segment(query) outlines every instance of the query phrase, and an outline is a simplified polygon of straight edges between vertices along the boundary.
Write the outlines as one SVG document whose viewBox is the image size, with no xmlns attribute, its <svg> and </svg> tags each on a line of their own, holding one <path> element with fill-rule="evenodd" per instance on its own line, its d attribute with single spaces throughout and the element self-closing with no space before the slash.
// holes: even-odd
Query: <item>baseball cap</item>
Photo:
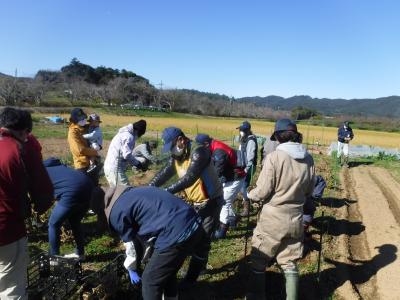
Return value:
<svg viewBox="0 0 400 300">
<path fill-rule="evenodd" d="M 204 145 L 206 143 L 210 143 L 212 139 L 211 138 L 209 135 L 205 134 L 198 134 L 195 138 L 196 143 L 200 145 Z"/>
<path fill-rule="evenodd" d="M 170 151 L 176 139 L 180 136 L 184 136 L 184 134 L 181 129 L 180 129 L 176 127 L 167 127 L 169 128 L 165 128 L 162 134 L 162 139 L 164 144 L 162 149 L 162 153 L 163 151 L 165 153 Z"/>
<path fill-rule="evenodd" d="M 244 121 L 240 126 L 235 129 L 239 129 L 241 131 L 249 130 L 251 129 L 251 125 L 248 121 Z"/>
<path fill-rule="evenodd" d="M 274 141 L 276 140 L 275 135 L 275 133 L 283 131 L 292 131 L 297 132 L 297 126 L 292 120 L 288 119 L 280 119 L 276 121 L 275 126 L 274 132 L 270 138 L 270 140 Z"/>
<path fill-rule="evenodd" d="M 92 115 L 91 113 L 88 117 L 88 121 L 96 121 L 101 122 L 100 117 L 100 116 L 94 113 Z"/>
</svg>

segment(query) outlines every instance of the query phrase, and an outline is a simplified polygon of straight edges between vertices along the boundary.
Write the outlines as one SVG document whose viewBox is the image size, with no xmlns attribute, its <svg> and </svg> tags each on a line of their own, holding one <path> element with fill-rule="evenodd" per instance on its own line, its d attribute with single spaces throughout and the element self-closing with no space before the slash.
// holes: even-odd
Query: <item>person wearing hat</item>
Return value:
<svg viewBox="0 0 400 300">
<path fill-rule="evenodd" d="M 70 149 L 73 159 L 75 169 L 84 173 L 88 175 L 92 180 L 95 185 L 97 185 L 99 176 L 98 172 L 94 172 L 86 173 L 90 167 L 90 159 L 98 156 L 98 152 L 94 149 L 89 146 L 83 135 L 87 133 L 87 116 L 81 108 L 74 108 L 71 112 L 69 129 L 68 132 L 68 141 Z"/>
<path fill-rule="evenodd" d="M 142 169 L 143 167 L 139 160 L 137 160 L 133 154 L 136 140 L 142 136 L 146 131 L 147 124 L 145 120 L 140 120 L 132 124 L 129 124 L 119 129 L 118 133 L 114 136 L 110 144 L 104 164 L 104 170 L 105 176 L 110 186 L 121 185 L 129 185 L 129 181 L 125 172 L 129 163 L 129 165 L 138 169 Z"/>
<path fill-rule="evenodd" d="M 223 188 L 223 192 L 225 204 L 222 206 L 219 219 L 220 223 L 219 229 L 215 233 L 214 238 L 219 239 L 224 238 L 230 226 L 235 226 L 237 221 L 235 213 L 233 209 L 233 204 L 240 190 L 243 180 L 246 175 L 243 168 L 237 166 L 237 156 L 236 151 L 224 143 L 218 140 L 212 138 L 206 134 L 198 134 L 195 138 L 196 143 L 210 149 L 212 154 L 212 160 Z"/>
<path fill-rule="evenodd" d="M 201 225 L 201 220 L 194 209 L 179 198 L 161 189 L 154 187 L 142 187 L 112 186 L 105 192 L 98 188 L 94 196 L 99 205 L 97 209 L 102 209 L 109 227 L 113 232 L 117 233 L 124 243 L 126 254 L 124 265 L 128 272 L 132 284 L 136 285 L 141 282 L 143 300 L 170 299 L 178 299 L 177 279 L 176 275 L 188 255 L 192 254 L 204 238 L 205 233 Z M 146 262 L 143 273 L 140 272 L 142 262 Z"/>
<path fill-rule="evenodd" d="M 167 181 L 177 175 L 179 179 L 165 187 L 165 190 L 173 194 L 180 192 L 184 194 L 185 200 L 193 206 L 200 216 L 202 220 L 202 225 L 206 234 L 203 242 L 196 248 L 196 252 L 192 255 L 188 270 L 184 279 L 180 287 L 187 288 L 193 285 L 196 281 L 200 273 L 206 266 L 211 243 L 211 237 L 218 224 L 221 207 L 223 203 L 223 189 L 211 159 L 211 153 L 210 148 L 200 145 L 192 149 L 190 139 L 185 136 L 181 129 L 174 127 L 167 127 L 162 134 L 162 139 L 164 143 L 162 150 L 165 153 L 169 152 L 171 156 L 166 165 L 150 182 L 149 185 L 159 187 L 166 183 Z"/>
<path fill-rule="evenodd" d="M 349 142 L 354 138 L 353 130 L 350 126 L 350 122 L 346 120 L 338 130 L 338 144 L 337 155 L 337 159 L 340 165 L 348 167 L 349 146 Z"/>
<path fill-rule="evenodd" d="M 88 128 L 88 132 L 87 134 L 83 134 L 83 136 L 88 142 L 91 148 L 95 149 L 96 151 L 100 151 L 102 148 L 103 142 L 103 138 L 102 131 L 100 127 L 101 119 L 100 121 L 100 116 L 94 113 L 89 115 L 88 120 L 89 124 Z M 86 171 L 89 173 L 95 170 L 99 164 L 100 163 L 100 159 L 96 157 L 94 157 L 90 159 L 90 166 L 88 170 Z"/>
<path fill-rule="evenodd" d="M 251 129 L 251 125 L 248 121 L 244 121 L 240 126 L 235 129 L 239 129 L 239 137 L 240 141 L 239 148 L 239 153 L 243 158 L 245 166 L 244 169 L 246 176 L 241 188 L 241 191 L 243 199 L 243 207 L 242 216 L 248 216 L 250 208 L 250 203 L 247 194 L 247 190 L 250 184 L 252 178 L 256 170 L 257 162 L 258 145 L 256 136 L 252 133 Z"/>
<path fill-rule="evenodd" d="M 265 299 L 265 271 L 271 260 L 275 258 L 283 271 L 286 279 L 286 299 L 297 299 L 299 276 L 296 261 L 302 257 L 303 249 L 303 207 L 307 197 L 311 197 L 314 187 L 314 176 L 315 172 L 313 159 L 302 143 L 302 135 L 297 130 L 297 125 L 288 119 L 279 119 L 275 125 L 275 130 L 270 139 L 279 141 L 277 149 L 266 157 L 255 188 L 249 192 L 249 198 L 253 201 L 261 202 L 262 207 L 252 239 L 252 250 L 250 255 L 251 269 L 247 289 L 247 299 Z"/>
</svg>

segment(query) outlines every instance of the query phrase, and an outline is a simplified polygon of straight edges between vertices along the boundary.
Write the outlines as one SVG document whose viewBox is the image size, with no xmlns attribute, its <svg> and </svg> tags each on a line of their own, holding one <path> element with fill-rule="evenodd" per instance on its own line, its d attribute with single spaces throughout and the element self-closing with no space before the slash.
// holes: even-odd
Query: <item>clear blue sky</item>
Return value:
<svg viewBox="0 0 400 300">
<path fill-rule="evenodd" d="M 59 69 L 74 57 L 93 66 L 103 65 L 115 68 L 126 68 L 149 79 L 153 83 L 163 82 L 168 87 L 186 88 L 221 93 L 234 97 L 277 95 L 286 97 L 305 94 L 315 97 L 335 97 L 350 98 L 377 97 L 400 94 L 400 0 L 277 0 L 273 1 L 197 0 L 131 1 L 49 0 L 0 0 L 0 72 L 12 74 L 17 67 L 20 76 L 31 76 L 41 69 Z"/>
</svg>

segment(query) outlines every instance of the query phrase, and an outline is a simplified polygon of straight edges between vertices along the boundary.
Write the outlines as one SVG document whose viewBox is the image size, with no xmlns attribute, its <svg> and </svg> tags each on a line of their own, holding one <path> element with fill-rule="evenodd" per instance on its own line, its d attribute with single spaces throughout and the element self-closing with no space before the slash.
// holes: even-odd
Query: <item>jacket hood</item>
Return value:
<svg viewBox="0 0 400 300">
<path fill-rule="evenodd" d="M 289 142 L 284 143 L 279 145 L 278 146 L 276 150 L 284 151 L 285 152 L 294 159 L 299 160 L 304 159 L 308 154 L 308 153 L 304 145 L 299 143 Z"/>
<path fill-rule="evenodd" d="M 47 167 L 52 167 L 62 165 L 61 161 L 58 158 L 52 157 L 44 161 L 43 162 L 44 166 Z"/>
<path fill-rule="evenodd" d="M 119 133 L 123 133 L 127 132 L 133 135 L 134 135 L 134 133 L 133 124 L 127 124 L 129 125 L 120 128 L 118 132 Z"/>
</svg>

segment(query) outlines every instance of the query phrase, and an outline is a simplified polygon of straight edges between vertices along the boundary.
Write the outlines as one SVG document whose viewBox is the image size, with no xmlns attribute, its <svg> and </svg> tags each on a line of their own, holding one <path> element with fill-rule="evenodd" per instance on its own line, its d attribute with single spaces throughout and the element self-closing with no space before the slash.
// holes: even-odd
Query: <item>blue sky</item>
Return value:
<svg viewBox="0 0 400 300">
<path fill-rule="evenodd" d="M 95 66 L 101 65 L 131 70 L 147 78 L 155 84 L 161 81 L 169 88 L 186 88 L 219 93 L 235 97 L 277 95 L 286 97 L 306 94 L 314 97 L 349 98 L 379 97 L 400 94 L 400 0 L 306 0 L 244 1 L 226 0 L 138 1 L 42 0 L 38 1 L 0 0 L 0 72 L 13 74 L 16 67 L 20 76 L 31 76 L 41 69 L 59 69 L 74 57 L 85 63 Z"/>
</svg>

